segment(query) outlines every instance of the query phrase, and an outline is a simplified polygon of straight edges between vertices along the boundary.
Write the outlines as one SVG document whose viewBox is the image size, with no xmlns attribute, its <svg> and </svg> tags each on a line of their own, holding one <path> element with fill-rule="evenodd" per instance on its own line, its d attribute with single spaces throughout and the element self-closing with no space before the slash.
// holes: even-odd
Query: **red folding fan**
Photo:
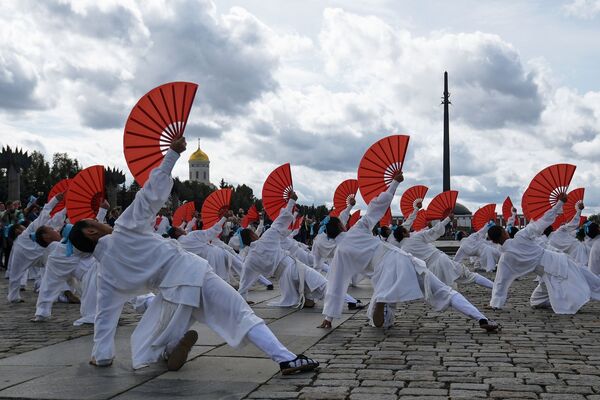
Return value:
<svg viewBox="0 0 600 400">
<path fill-rule="evenodd" d="M 528 202 L 527 198 L 528 194 L 528 189 L 526 189 L 523 194 L 522 196 L 521 203 L 521 209 L 523 214 L 528 221 L 529 221 L 529 215 L 527 207 Z"/>
<path fill-rule="evenodd" d="M 336 189 L 334 195 L 333 201 L 335 209 L 340 213 L 350 204 L 350 199 L 354 199 L 358 190 L 358 181 L 355 179 L 347 179 L 340 183 Z"/>
<path fill-rule="evenodd" d="M 392 217 L 391 210 L 388 206 L 388 208 L 386 211 L 386 212 L 379 222 L 380 227 L 386 226 L 390 226 L 392 222 Z"/>
<path fill-rule="evenodd" d="M 427 211 L 423 209 L 422 209 L 418 211 L 416 218 L 412 225 L 412 230 L 416 232 L 421 230 L 427 227 L 428 225 L 427 215 Z"/>
<path fill-rule="evenodd" d="M 205 200 L 202 206 L 201 212 L 203 224 L 203 229 L 207 229 L 211 227 L 221 219 L 227 212 L 230 208 L 231 198 L 233 190 L 229 188 L 224 189 L 220 189 L 210 194 Z"/>
<path fill-rule="evenodd" d="M 153 168 L 157 167 L 161 162 L 172 141 L 183 136 L 188 118 L 198 85 L 193 83 L 185 82 L 172 82 L 156 87 L 141 98 L 133 108 L 125 125 L 124 142 L 124 154 L 130 171 L 135 178 L 139 185 L 143 186 Z"/>
<path fill-rule="evenodd" d="M 173 214 L 172 221 L 174 227 L 179 227 L 184 221 L 188 222 L 192 220 L 196 209 L 194 201 L 190 201 L 177 208 Z"/>
<path fill-rule="evenodd" d="M 295 220 L 290 226 L 289 228 L 291 231 L 295 230 L 300 229 L 301 226 L 304 220 L 304 216 L 298 216 Z"/>
<path fill-rule="evenodd" d="M 332 217 L 339 217 L 339 216 L 341 213 L 342 212 L 338 209 L 334 209 L 336 208 L 332 209 L 329 213 L 329 216 Z"/>
<path fill-rule="evenodd" d="M 54 216 L 58 212 L 62 210 L 65 206 L 66 195 L 68 190 L 69 183 L 69 179 L 65 178 L 60 181 L 52 187 L 48 195 L 47 201 L 49 201 L 59 193 L 64 193 L 65 195 L 62 201 L 58 202 L 49 215 Z"/>
<path fill-rule="evenodd" d="M 69 189 L 66 196 L 67 215 L 71 223 L 74 224 L 82 219 L 95 218 L 98 212 L 101 203 L 105 197 L 105 184 L 104 167 L 100 165 L 96 165 L 84 169 L 77 174 L 74 178 L 69 181 Z"/>
<path fill-rule="evenodd" d="M 472 221 L 472 226 L 475 231 L 478 231 L 485 226 L 488 222 L 492 221 L 496 222 L 497 217 L 496 210 L 496 204 L 487 204 L 479 209 L 473 214 Z"/>
<path fill-rule="evenodd" d="M 262 193 L 262 200 L 264 209 L 271 220 L 275 220 L 279 214 L 281 209 L 286 207 L 290 194 L 293 190 L 293 185 L 290 164 L 286 163 L 273 170 L 267 178 L 263 186 Z"/>
<path fill-rule="evenodd" d="M 556 164 L 548 167 L 539 172 L 532 180 L 527 191 L 527 205 L 528 219 L 536 220 L 543 216 L 545 212 L 555 205 L 560 195 L 567 192 L 570 183 L 576 169 L 576 165 L 566 164 Z"/>
<path fill-rule="evenodd" d="M 260 216 L 255 205 L 253 204 L 249 209 L 245 216 L 242 218 L 241 225 L 243 228 L 247 228 L 250 224 L 250 223 L 255 222 L 260 220 Z"/>
<path fill-rule="evenodd" d="M 577 211 L 579 204 L 583 202 L 585 192 L 585 188 L 577 188 L 568 193 L 568 198 L 566 202 L 563 207 L 563 213 L 557 216 L 557 217 L 552 225 L 554 230 L 558 229 L 562 225 L 571 221 L 575 215 Z"/>
<path fill-rule="evenodd" d="M 400 207 L 403 215 L 406 219 L 412 213 L 418 202 L 422 202 L 428 190 L 428 187 L 421 185 L 417 185 L 409 188 L 404 192 L 401 198 L 400 203 Z"/>
<path fill-rule="evenodd" d="M 347 229 L 349 229 L 353 226 L 360 220 L 361 216 L 361 212 L 362 211 L 358 210 L 353 213 L 350 216 L 348 220 L 347 227 Z"/>
<path fill-rule="evenodd" d="M 409 136 L 403 135 L 394 135 L 383 138 L 372 145 L 363 156 L 360 162 L 358 170 L 358 183 L 362 197 L 367 204 L 373 199 L 388 188 L 394 176 L 402 170 L 409 141 Z"/>
<path fill-rule="evenodd" d="M 514 206 L 509 196 L 507 196 L 503 203 L 502 208 L 502 215 L 505 222 L 506 224 L 508 220 L 512 215 L 512 210 Z"/>
<path fill-rule="evenodd" d="M 427 218 L 430 220 L 442 220 L 454 211 L 458 195 L 458 191 L 453 190 L 449 190 L 441 193 L 435 196 L 430 203 L 427 209 Z"/>
</svg>

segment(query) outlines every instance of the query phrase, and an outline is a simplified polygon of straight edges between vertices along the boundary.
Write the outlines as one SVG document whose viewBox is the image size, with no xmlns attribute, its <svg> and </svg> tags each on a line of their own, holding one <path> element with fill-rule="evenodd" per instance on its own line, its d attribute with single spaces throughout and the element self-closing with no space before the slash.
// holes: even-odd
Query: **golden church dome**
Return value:
<svg viewBox="0 0 600 400">
<path fill-rule="evenodd" d="M 191 156 L 190 155 L 189 162 L 197 161 L 204 162 L 209 162 L 209 158 L 207 154 L 200 149 L 200 140 L 198 137 L 198 148 Z"/>
</svg>

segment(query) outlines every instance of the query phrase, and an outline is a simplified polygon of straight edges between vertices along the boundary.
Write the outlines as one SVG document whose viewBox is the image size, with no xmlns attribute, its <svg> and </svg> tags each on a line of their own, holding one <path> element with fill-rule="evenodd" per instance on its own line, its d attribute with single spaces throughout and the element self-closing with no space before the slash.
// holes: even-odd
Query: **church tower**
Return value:
<svg viewBox="0 0 600 400">
<path fill-rule="evenodd" d="M 210 185 L 210 174 L 209 176 L 210 164 L 209 157 L 200 148 L 200 138 L 198 138 L 198 148 L 190 157 L 188 162 L 189 166 L 189 180 L 199 182 Z"/>
</svg>

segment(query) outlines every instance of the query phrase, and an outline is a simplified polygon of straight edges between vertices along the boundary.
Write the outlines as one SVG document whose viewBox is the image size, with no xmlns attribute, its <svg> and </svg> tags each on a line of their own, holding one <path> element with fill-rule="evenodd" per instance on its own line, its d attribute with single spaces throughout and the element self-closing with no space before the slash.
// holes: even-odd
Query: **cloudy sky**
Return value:
<svg viewBox="0 0 600 400">
<path fill-rule="evenodd" d="M 195 149 L 197 136 L 211 159 L 211 178 L 215 184 L 222 178 L 233 184 L 248 183 L 259 196 L 263 180 L 276 165 L 291 161 L 296 189 L 304 204 L 331 202 L 334 188 L 344 179 L 355 177 L 358 161 L 369 145 L 385 135 L 401 133 L 412 135 L 405 168 L 406 186 L 421 183 L 430 186 L 430 195 L 441 191 L 443 70 L 449 71 L 451 100 L 452 187 L 460 191 L 459 200 L 474 210 L 484 203 L 501 202 L 509 194 L 519 203 L 523 190 L 537 171 L 550 164 L 567 161 L 578 166 L 571 188 L 585 186 L 589 212 L 600 212 L 600 44 L 600 0 L 536 1 L 437 1 L 245 0 L 99 1 L 76 0 L 8 0 L 0 5 L 0 142 L 46 153 L 67 152 L 87 166 L 100 163 L 127 170 L 122 148 L 123 129 L 127 115 L 139 97 L 161 83 L 178 80 L 193 81 L 200 85 L 187 129 L 188 147 L 174 174 L 187 178 L 187 158 Z"/>
</svg>

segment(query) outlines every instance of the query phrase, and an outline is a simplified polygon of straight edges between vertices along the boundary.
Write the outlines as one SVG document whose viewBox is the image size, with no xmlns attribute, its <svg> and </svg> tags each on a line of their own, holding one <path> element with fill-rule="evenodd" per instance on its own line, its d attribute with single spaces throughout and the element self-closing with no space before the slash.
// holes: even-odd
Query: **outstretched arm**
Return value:
<svg viewBox="0 0 600 400">
<path fill-rule="evenodd" d="M 572 220 L 560 227 L 559 229 L 567 231 L 571 231 L 576 230 L 579 226 L 580 219 L 581 213 L 583 208 L 578 207 L 576 211 L 575 215 L 572 219 Z"/>
<path fill-rule="evenodd" d="M 169 196 L 173 185 L 173 181 L 171 175 L 172 170 L 181 153 L 185 150 L 186 145 L 184 137 L 174 141 L 164 157 L 160 166 L 154 169 L 151 173 L 148 179 L 142 188 L 136 195 L 132 203 L 117 220 L 115 224 L 115 229 L 122 227 L 130 230 L 145 231 L 151 231 L 156 215 L 166 202 Z"/>
<path fill-rule="evenodd" d="M 402 171 L 395 176 L 387 190 L 379 195 L 369 203 L 366 214 L 356 223 L 352 229 L 365 229 L 371 231 L 380 220 L 384 216 L 392 201 L 397 188 L 400 182 L 404 180 Z"/>
<path fill-rule="evenodd" d="M 343 225 L 346 226 L 348 222 L 350 215 L 352 209 L 355 204 L 355 202 L 353 198 L 352 200 L 348 206 L 340 213 L 339 218 Z"/>
<path fill-rule="evenodd" d="M 445 232 L 445 227 L 451 220 L 450 215 L 431 228 L 423 231 L 410 234 L 413 235 L 421 235 L 427 242 L 431 243 L 435 241 L 441 237 Z"/>
<path fill-rule="evenodd" d="M 30 223 L 25 232 L 28 235 L 33 232 L 34 232 L 40 227 L 46 224 L 50 219 L 50 213 L 55 206 L 63 199 L 63 194 L 59 193 L 48 202 L 44 206 L 41 211 L 39 215 L 34 221 Z"/>
<path fill-rule="evenodd" d="M 563 206 L 566 201 L 566 195 L 564 201 L 560 200 L 538 220 L 529 223 L 522 231 L 534 235 L 541 235 L 547 227 L 551 225 L 555 220 L 557 216 L 562 210 Z"/>
<path fill-rule="evenodd" d="M 420 208 L 415 207 L 413 211 L 409 216 L 402 224 L 401 226 L 405 228 L 409 232 L 417 216 L 419 209 Z"/>
</svg>

